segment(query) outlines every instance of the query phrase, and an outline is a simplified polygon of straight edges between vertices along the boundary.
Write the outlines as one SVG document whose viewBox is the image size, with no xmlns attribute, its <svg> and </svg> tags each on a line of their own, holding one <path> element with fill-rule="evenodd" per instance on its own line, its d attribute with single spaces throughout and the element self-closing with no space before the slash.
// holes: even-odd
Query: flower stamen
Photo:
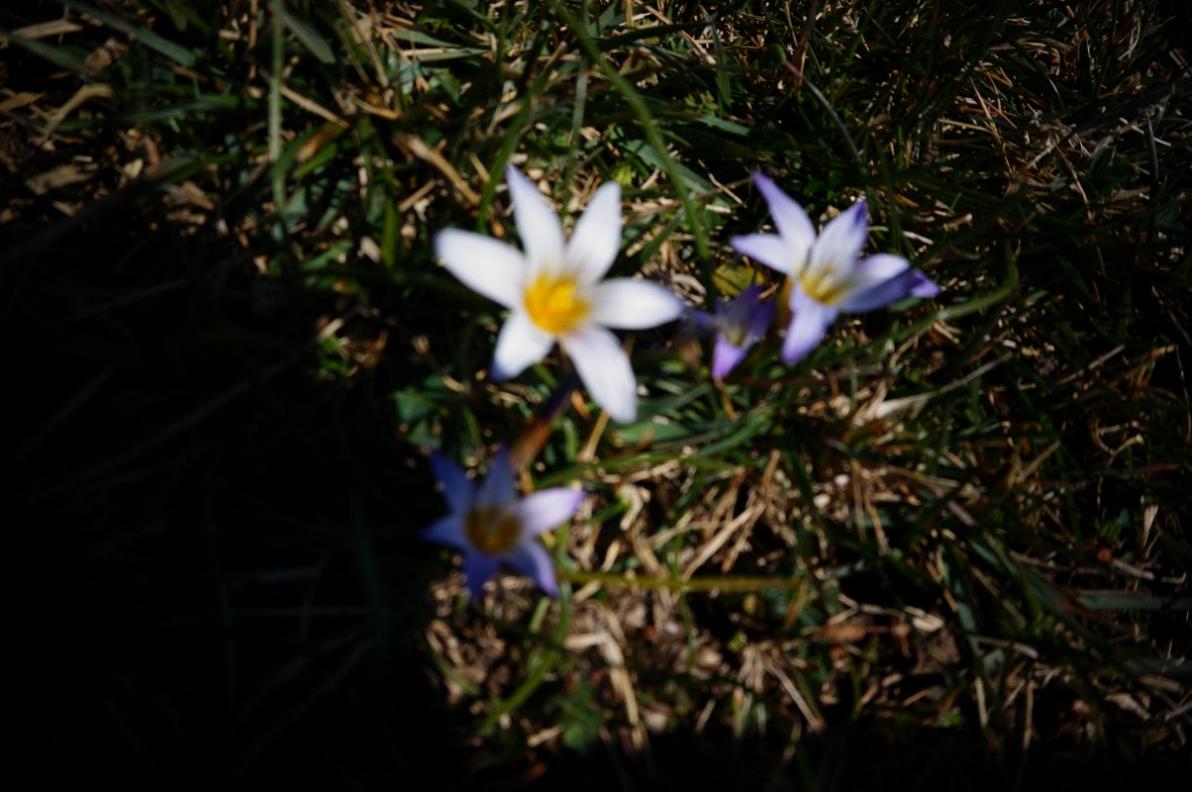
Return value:
<svg viewBox="0 0 1192 792">
<path fill-rule="evenodd" d="M 849 285 L 845 279 L 834 277 L 834 270 L 830 268 L 824 268 L 817 272 L 804 272 L 799 279 L 803 292 L 817 301 L 825 305 L 834 305 L 843 295 Z"/>
<path fill-rule="evenodd" d="M 505 553 L 515 545 L 520 533 L 520 527 L 516 517 L 504 511 L 493 508 L 472 509 L 467 513 L 464 527 L 467 538 L 474 547 L 484 553 L 491 555 L 497 555 Z"/>
<path fill-rule="evenodd" d="M 588 315 L 590 308 L 589 304 L 580 294 L 578 285 L 572 276 L 543 273 L 537 276 L 524 291 L 523 302 L 532 321 L 541 329 L 551 334 L 560 335 L 575 329 Z"/>
</svg>

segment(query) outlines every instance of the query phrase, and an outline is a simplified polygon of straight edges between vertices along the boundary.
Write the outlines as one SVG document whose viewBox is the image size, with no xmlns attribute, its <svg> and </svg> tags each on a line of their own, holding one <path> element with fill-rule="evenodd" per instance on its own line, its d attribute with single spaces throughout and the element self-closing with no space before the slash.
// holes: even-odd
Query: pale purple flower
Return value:
<svg viewBox="0 0 1192 792">
<path fill-rule="evenodd" d="M 631 423 L 636 417 L 636 381 L 628 358 L 611 329 L 645 329 L 673 320 L 685 309 L 679 297 L 662 285 L 641 279 L 615 278 L 602 280 L 614 261 L 621 242 L 620 185 L 610 181 L 598 189 L 567 240 L 558 217 L 535 185 L 512 165 L 505 170 L 523 251 L 489 237 L 457 229 L 446 229 L 435 234 L 435 251 L 445 267 L 468 287 L 510 309 L 510 314 L 499 335 L 491 369 L 495 380 L 510 379 L 546 355 L 558 340 L 593 398 L 616 421 Z"/>
<path fill-rule="evenodd" d="M 463 553 L 464 576 L 472 598 L 478 600 L 485 584 L 503 563 L 534 580 L 541 589 L 551 596 L 557 595 L 558 589 L 552 559 L 536 537 L 571 518 L 584 498 L 583 490 L 564 488 L 542 489 L 523 498 L 517 497 L 514 471 L 507 451 L 502 450 L 495 457 L 485 478 L 476 486 L 458 465 L 438 454 L 431 455 L 431 465 L 450 512 L 425 531 L 422 538 L 458 549 Z"/>
<path fill-rule="evenodd" d="M 727 302 L 718 302 L 714 312 L 708 313 L 700 311 L 694 312 L 695 323 L 702 329 L 714 331 L 715 335 L 713 354 L 712 373 L 714 379 L 723 380 L 744 358 L 751 347 L 765 335 L 773 318 L 774 306 L 772 302 L 761 299 L 762 286 L 749 286 Z"/>
<path fill-rule="evenodd" d="M 793 314 L 783 343 L 782 360 L 789 364 L 802 359 L 821 341 L 827 329 L 840 312 L 863 312 L 882 307 L 910 296 L 926 298 L 937 295 L 940 289 L 932 280 L 900 256 L 879 253 L 857 260 L 867 240 L 868 230 L 865 203 L 862 199 L 830 221 L 817 237 L 814 227 L 801 206 L 761 173 L 754 173 L 754 180 L 768 204 L 778 234 L 761 233 L 735 237 L 729 241 L 733 248 L 787 276 L 790 287 L 789 306 Z"/>
</svg>

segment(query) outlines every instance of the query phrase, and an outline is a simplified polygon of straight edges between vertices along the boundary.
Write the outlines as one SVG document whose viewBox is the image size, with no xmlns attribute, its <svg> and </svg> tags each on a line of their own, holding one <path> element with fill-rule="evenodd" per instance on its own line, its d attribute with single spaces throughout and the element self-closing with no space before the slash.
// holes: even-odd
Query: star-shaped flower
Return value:
<svg viewBox="0 0 1192 792">
<path fill-rule="evenodd" d="M 553 563 L 546 550 L 537 540 L 538 536 L 571 518 L 584 498 L 583 490 L 564 488 L 542 489 L 523 498 L 517 497 L 513 468 L 507 451 L 502 450 L 494 459 L 485 478 L 477 487 L 458 465 L 437 453 L 431 457 L 432 470 L 443 491 L 450 513 L 433 524 L 423 535 L 424 539 L 462 550 L 465 580 L 473 599 L 478 600 L 485 584 L 503 562 L 534 580 L 541 589 L 551 596 L 557 595 L 558 589 Z"/>
<path fill-rule="evenodd" d="M 613 181 L 600 186 L 567 240 L 561 223 L 536 186 L 512 165 L 505 171 L 524 252 L 490 237 L 455 229 L 441 230 L 435 237 L 436 253 L 447 269 L 467 286 L 510 309 L 510 314 L 498 337 L 492 368 L 494 379 L 510 379 L 547 354 L 557 340 L 573 362 L 581 379 L 597 403 L 619 422 L 632 422 L 636 415 L 636 381 L 628 358 L 611 329 L 645 329 L 676 319 L 685 308 L 681 300 L 667 288 L 647 280 L 620 278 L 602 280 L 614 261 L 620 244 L 620 188 Z"/>
<path fill-rule="evenodd" d="M 818 237 L 810 220 L 800 205 L 760 172 L 753 179 L 766 200 L 778 234 L 761 233 L 734 237 L 729 241 L 733 248 L 787 276 L 790 289 L 789 306 L 793 314 L 783 343 L 782 360 L 789 364 L 802 359 L 821 341 L 828 328 L 840 312 L 863 312 L 882 307 L 910 296 L 933 297 L 940 291 L 936 284 L 902 257 L 890 254 L 876 254 L 857 260 L 867 240 L 868 231 L 865 201 L 860 200 L 829 222 Z"/>
<path fill-rule="evenodd" d="M 693 312 L 694 321 L 701 329 L 713 331 L 715 335 L 712 369 L 712 377 L 717 380 L 723 380 L 744 358 L 750 348 L 764 336 L 774 316 L 774 303 L 761 299 L 762 287 L 755 285 L 743 290 L 730 300 L 718 303 L 713 313 L 699 311 Z"/>
</svg>

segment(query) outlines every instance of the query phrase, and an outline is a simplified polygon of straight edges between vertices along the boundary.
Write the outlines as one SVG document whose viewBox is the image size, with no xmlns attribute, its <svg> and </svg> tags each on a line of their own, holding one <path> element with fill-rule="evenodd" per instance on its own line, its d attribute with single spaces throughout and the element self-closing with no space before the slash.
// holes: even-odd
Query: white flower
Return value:
<svg viewBox="0 0 1192 792">
<path fill-rule="evenodd" d="M 606 328 L 643 329 L 674 320 L 685 308 L 677 296 L 659 284 L 639 279 L 602 279 L 612 265 L 620 244 L 620 185 L 610 181 L 599 188 L 566 241 L 560 220 L 533 183 L 512 165 L 505 171 L 524 252 L 490 237 L 456 229 L 442 230 L 434 238 L 436 253 L 447 269 L 468 287 L 510 309 L 509 316 L 498 337 L 492 368 L 494 379 L 510 379 L 547 354 L 557 340 L 571 358 L 582 381 L 596 402 L 619 422 L 632 422 L 636 415 L 636 383 L 630 363 L 617 338 Z"/>
</svg>

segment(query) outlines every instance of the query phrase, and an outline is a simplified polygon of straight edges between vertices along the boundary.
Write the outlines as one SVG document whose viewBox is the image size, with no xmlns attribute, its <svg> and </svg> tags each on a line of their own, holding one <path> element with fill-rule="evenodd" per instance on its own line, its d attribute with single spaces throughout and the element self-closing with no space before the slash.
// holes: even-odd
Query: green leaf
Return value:
<svg viewBox="0 0 1192 792">
<path fill-rule="evenodd" d="M 723 119 L 711 114 L 706 114 L 699 117 L 698 121 L 705 125 L 728 133 L 740 136 L 748 136 L 750 133 L 750 128 L 741 124 Z"/>
<path fill-rule="evenodd" d="M 75 71 L 81 72 L 85 70 L 83 57 L 59 47 L 50 46 L 40 41 L 13 34 L 0 30 L 0 42 L 10 42 L 26 50 L 34 55 L 42 58 L 60 67 Z"/>
<path fill-rule="evenodd" d="M 118 17 L 76 0 L 62 0 L 64 5 L 99 20 L 108 26 L 124 33 L 134 39 L 185 67 L 192 67 L 198 60 L 194 53 L 144 27 L 131 24 Z"/>
<path fill-rule="evenodd" d="M 335 62 L 335 57 L 333 51 L 326 41 L 310 24 L 283 8 L 282 17 L 284 24 L 295 36 L 301 44 L 323 64 L 331 64 Z"/>
</svg>

